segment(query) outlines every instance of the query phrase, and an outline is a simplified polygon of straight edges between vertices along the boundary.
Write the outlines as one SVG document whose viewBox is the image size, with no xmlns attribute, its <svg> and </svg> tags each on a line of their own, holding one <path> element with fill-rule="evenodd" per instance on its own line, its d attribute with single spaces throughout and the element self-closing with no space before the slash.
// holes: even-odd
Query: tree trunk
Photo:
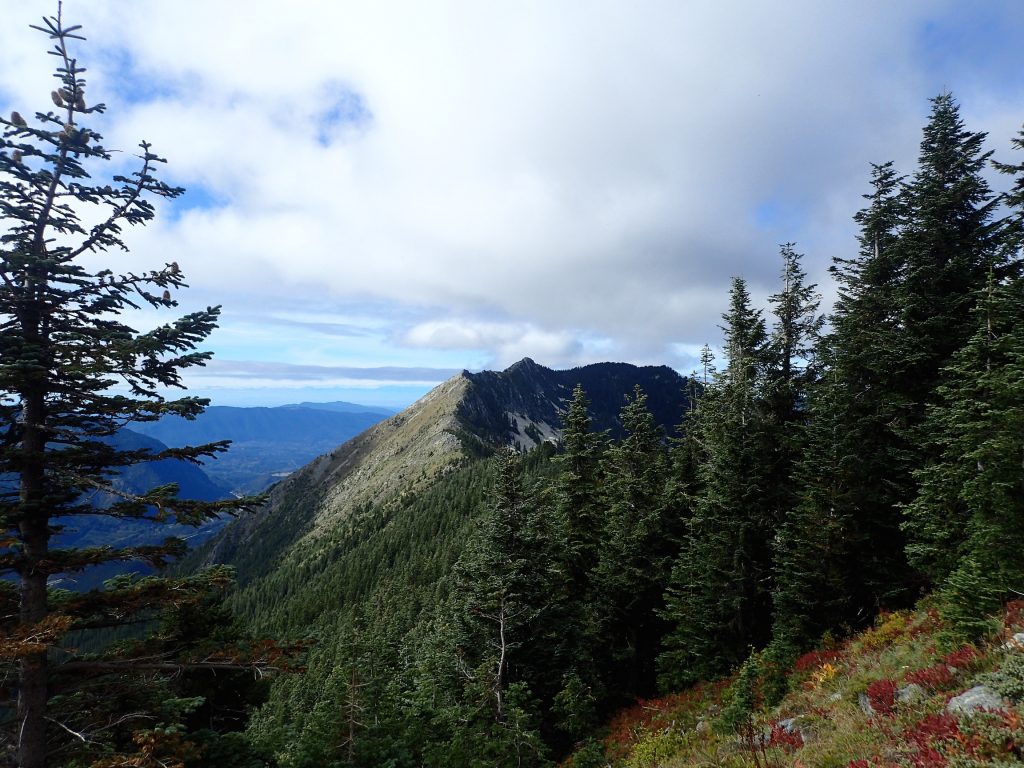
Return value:
<svg viewBox="0 0 1024 768">
<path fill-rule="evenodd" d="M 47 558 L 49 538 L 49 516 L 44 505 L 45 414 L 44 398 L 40 388 L 24 395 L 24 426 L 20 500 L 22 518 L 19 525 L 24 548 L 24 559 L 20 576 L 20 600 L 19 619 L 22 627 L 30 627 L 45 619 L 48 614 L 47 591 L 47 573 L 39 566 Z M 46 650 L 23 657 L 21 661 L 18 697 L 18 718 L 19 726 L 18 749 L 20 768 L 46 768 L 46 712 L 48 677 Z"/>
</svg>

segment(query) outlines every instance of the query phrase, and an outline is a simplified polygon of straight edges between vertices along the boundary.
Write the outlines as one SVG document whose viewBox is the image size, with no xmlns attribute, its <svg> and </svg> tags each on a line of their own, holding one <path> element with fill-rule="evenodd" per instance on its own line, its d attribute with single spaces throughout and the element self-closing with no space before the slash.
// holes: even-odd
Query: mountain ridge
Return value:
<svg viewBox="0 0 1024 768">
<path fill-rule="evenodd" d="M 527 451 L 543 442 L 557 442 L 561 434 L 560 411 L 578 383 L 588 392 L 595 429 L 621 433 L 618 414 L 636 385 L 645 390 L 654 419 L 671 433 L 686 409 L 686 378 L 667 366 L 636 366 L 625 363 L 598 363 L 562 371 L 551 370 L 526 357 L 502 371 L 460 372 L 403 410 L 317 458 L 270 489 L 268 502 L 262 509 L 227 526 L 202 554 L 203 564 L 225 562 L 237 566 L 240 584 L 272 572 L 274 563 L 288 559 L 304 562 L 309 569 L 320 542 L 335 527 L 354 521 L 365 508 L 394 505 L 428 487 L 440 477 L 505 445 Z M 257 563 L 247 562 L 245 552 L 257 538 L 275 555 Z"/>
</svg>

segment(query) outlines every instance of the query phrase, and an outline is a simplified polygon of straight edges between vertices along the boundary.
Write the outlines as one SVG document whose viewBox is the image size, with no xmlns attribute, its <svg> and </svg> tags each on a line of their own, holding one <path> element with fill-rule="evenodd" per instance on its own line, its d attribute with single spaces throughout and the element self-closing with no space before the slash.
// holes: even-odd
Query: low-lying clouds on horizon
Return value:
<svg viewBox="0 0 1024 768">
<path fill-rule="evenodd" d="M 1014 0 L 971 5 L 948 2 L 779 3 L 304 3 L 285 13 L 277 3 L 177 3 L 65 2 L 65 18 L 86 25 L 79 55 L 89 69 L 90 92 L 110 105 L 103 129 L 107 146 L 129 149 L 144 137 L 169 161 L 166 177 L 193 190 L 175 211 L 161 201 L 158 221 L 128 237 L 134 253 L 102 257 L 132 267 L 178 260 L 194 287 L 182 300 L 225 304 L 224 328 L 211 340 L 217 355 L 334 380 L 358 379 L 338 371 L 502 367 L 526 355 L 555 368 L 609 359 L 692 367 L 692 350 L 716 341 L 730 276 L 744 275 L 759 302 L 775 291 L 779 243 L 793 241 L 828 302 L 833 290 L 826 271 L 832 257 L 856 254 L 852 217 L 868 187 L 869 163 L 894 160 L 904 174 L 912 172 L 930 97 L 948 88 L 959 98 L 968 129 L 988 130 L 997 158 L 1012 159 L 1009 142 L 1024 121 L 1024 87 L 1016 41 L 1024 38 L 1024 6 Z M 25 27 L 55 9 L 46 1 L 9 9 L 0 28 L 0 109 L 46 109 L 50 81 L 45 39 Z"/>
</svg>

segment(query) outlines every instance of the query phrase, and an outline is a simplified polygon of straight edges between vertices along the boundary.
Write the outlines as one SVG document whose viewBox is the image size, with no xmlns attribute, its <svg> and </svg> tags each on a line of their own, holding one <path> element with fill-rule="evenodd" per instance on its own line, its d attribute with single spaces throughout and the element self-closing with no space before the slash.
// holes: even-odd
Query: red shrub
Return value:
<svg viewBox="0 0 1024 768">
<path fill-rule="evenodd" d="M 930 746 L 938 742 L 959 740 L 962 735 L 956 717 L 948 713 L 934 713 L 928 715 L 905 732 L 905 740 L 909 743 L 919 747 L 925 747 Z"/>
<path fill-rule="evenodd" d="M 796 730 L 788 731 L 780 725 L 776 724 L 773 727 L 767 743 L 768 747 L 778 747 L 783 749 L 788 752 L 799 748 L 804 745 L 804 740 L 800 732 Z"/>
<path fill-rule="evenodd" d="M 978 743 L 976 737 L 966 735 L 961 731 L 957 720 L 953 715 L 946 713 L 935 713 L 927 716 L 903 733 L 905 742 L 916 747 L 916 752 L 909 757 L 914 768 L 944 768 L 948 763 L 947 758 L 937 749 L 943 745 L 956 748 L 960 752 L 973 755 Z"/>
<path fill-rule="evenodd" d="M 918 752 L 910 757 L 911 764 L 916 768 L 946 768 L 948 761 L 941 753 L 930 747 L 918 749 Z"/>
<path fill-rule="evenodd" d="M 1008 603 L 1006 608 L 1004 625 L 1009 629 L 1019 629 L 1024 627 L 1024 600 L 1015 600 Z"/>
<path fill-rule="evenodd" d="M 975 647 L 970 645 L 966 645 L 960 649 L 949 654 L 943 659 L 944 663 L 959 670 L 964 670 L 969 668 L 980 659 L 981 655 Z"/>
<path fill-rule="evenodd" d="M 895 681 L 887 679 L 882 679 L 871 683 L 867 688 L 866 694 L 873 710 L 878 714 L 887 715 L 892 714 L 895 706 L 895 695 L 897 688 Z"/>
<path fill-rule="evenodd" d="M 804 672 L 819 669 L 823 664 L 834 662 L 840 659 L 841 653 L 835 650 L 816 650 L 804 654 L 797 659 L 794 664 L 794 670 L 798 672 Z"/>
<path fill-rule="evenodd" d="M 609 732 L 604 741 L 605 748 L 610 757 L 618 759 L 627 755 L 639 736 L 646 732 L 662 730 L 670 726 L 685 712 L 703 708 L 707 703 L 719 701 L 724 684 L 717 682 L 713 684 L 700 684 L 686 691 L 655 699 L 637 699 L 636 704 L 618 711 L 609 722 Z"/>
<path fill-rule="evenodd" d="M 955 681 L 955 677 L 950 667 L 944 663 L 940 663 L 927 668 L 906 673 L 905 682 L 917 684 L 931 691 L 937 691 L 946 689 L 952 686 Z"/>
</svg>

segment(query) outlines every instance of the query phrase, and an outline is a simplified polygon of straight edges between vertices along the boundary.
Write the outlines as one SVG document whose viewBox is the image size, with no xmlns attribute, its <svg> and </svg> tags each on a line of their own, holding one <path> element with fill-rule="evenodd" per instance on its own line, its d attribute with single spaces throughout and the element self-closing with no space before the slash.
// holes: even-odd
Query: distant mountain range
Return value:
<svg viewBox="0 0 1024 768">
<path fill-rule="evenodd" d="M 229 451 L 204 463 L 204 469 L 213 481 L 237 494 L 258 493 L 320 455 L 330 450 L 394 413 L 393 410 L 338 401 L 326 403 L 302 403 L 273 407 L 249 407 L 211 406 L 193 421 L 177 416 L 168 416 L 158 421 L 133 424 L 132 430 L 156 439 L 172 447 L 224 440 L 233 441 Z"/>
<path fill-rule="evenodd" d="M 56 519 L 63 528 L 54 539 L 54 547 L 90 547 L 109 546 L 114 548 L 162 542 L 166 537 L 180 537 L 195 545 L 207 539 L 223 527 L 227 520 L 214 521 L 199 528 L 177 524 L 157 525 L 142 521 L 113 518 L 98 514 Z M 131 494 L 142 494 L 155 487 L 173 483 L 179 485 L 179 497 L 203 501 L 214 501 L 227 498 L 230 492 L 211 480 L 200 467 L 179 459 L 162 459 L 125 468 L 112 482 L 116 490 Z M 104 580 L 125 572 L 145 573 L 151 571 L 145 565 L 114 562 L 89 568 L 81 573 L 67 576 L 54 586 L 78 590 L 86 590 L 99 586 Z M 111 441 L 121 450 L 147 449 L 156 454 L 168 447 L 160 441 L 124 428 Z M 104 508 L 116 501 L 112 495 L 96 491 L 90 498 L 95 507 Z"/>
<path fill-rule="evenodd" d="M 131 429 L 122 429 L 113 440 L 118 447 L 126 450 L 147 449 L 156 454 L 168 446 L 175 447 L 227 439 L 235 441 L 228 453 L 202 466 L 171 458 L 127 467 L 113 482 L 119 491 L 140 494 L 160 485 L 178 484 L 180 497 L 211 502 L 237 494 L 256 493 L 290 472 L 394 412 L 387 409 L 342 402 L 303 403 L 270 408 L 212 407 L 192 422 L 175 416 L 155 422 L 133 424 Z M 56 547 L 129 546 L 159 542 L 170 535 L 180 537 L 195 545 L 206 540 L 222 528 L 228 520 L 214 521 L 200 528 L 178 525 L 155 525 L 144 522 L 111 518 L 101 515 L 87 515 L 59 521 L 65 526 L 55 539 Z M 129 571 L 140 573 L 147 572 L 145 566 L 111 563 L 101 567 L 94 567 L 54 585 L 79 590 L 91 589 L 115 575 Z M 91 501 L 101 509 L 114 501 L 113 497 L 97 491 Z"/>
</svg>

